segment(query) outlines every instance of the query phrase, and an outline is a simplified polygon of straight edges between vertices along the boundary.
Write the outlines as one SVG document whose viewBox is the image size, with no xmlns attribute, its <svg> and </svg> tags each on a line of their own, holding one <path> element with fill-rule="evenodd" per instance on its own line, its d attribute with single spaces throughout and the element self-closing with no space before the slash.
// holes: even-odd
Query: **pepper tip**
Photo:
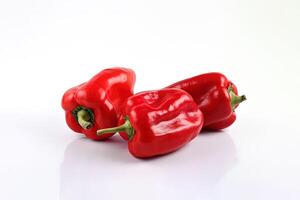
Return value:
<svg viewBox="0 0 300 200">
<path fill-rule="evenodd" d="M 242 95 L 241 98 L 242 102 L 243 101 L 247 100 L 246 95 Z"/>
</svg>

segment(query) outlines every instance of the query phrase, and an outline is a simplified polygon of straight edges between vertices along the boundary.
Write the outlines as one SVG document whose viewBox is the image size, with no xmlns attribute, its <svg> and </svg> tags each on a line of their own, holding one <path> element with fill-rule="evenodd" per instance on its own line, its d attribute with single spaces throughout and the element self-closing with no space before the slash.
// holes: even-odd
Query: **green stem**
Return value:
<svg viewBox="0 0 300 200">
<path fill-rule="evenodd" d="M 97 133 L 98 136 L 105 134 L 112 133 L 121 132 L 125 132 L 127 135 L 130 141 L 134 135 L 134 130 L 132 126 L 128 117 L 125 117 L 125 121 L 124 124 L 123 124 L 119 126 L 110 128 L 102 129 L 98 130 Z"/>
<path fill-rule="evenodd" d="M 90 120 L 90 117 L 87 111 L 83 109 L 77 112 L 77 120 L 79 124 L 82 128 L 87 129 L 91 128 L 92 124 L 89 120 Z"/>
<path fill-rule="evenodd" d="M 229 94 L 230 96 L 231 106 L 233 110 L 235 109 L 236 105 L 237 105 L 246 100 L 246 96 L 244 95 L 239 96 L 235 94 L 233 90 L 232 85 L 230 85 L 228 89 Z"/>
</svg>

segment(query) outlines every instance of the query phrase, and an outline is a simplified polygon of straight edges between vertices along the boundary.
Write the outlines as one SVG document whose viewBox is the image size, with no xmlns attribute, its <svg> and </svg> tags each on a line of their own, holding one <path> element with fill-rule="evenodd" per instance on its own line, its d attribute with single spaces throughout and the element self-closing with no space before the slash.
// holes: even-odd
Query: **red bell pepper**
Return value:
<svg viewBox="0 0 300 200">
<path fill-rule="evenodd" d="M 84 134 L 89 138 L 96 140 L 102 140 L 112 136 L 114 134 L 100 135 L 96 134 L 97 130 L 118 125 L 119 114 L 123 103 L 127 98 L 133 94 L 133 89 L 135 81 L 135 73 L 131 69 L 123 68 L 110 68 L 102 71 L 93 77 L 87 82 L 67 90 L 63 96 L 61 104 L 65 111 L 66 121 L 68 125 L 73 131 Z"/>
<path fill-rule="evenodd" d="M 204 128 L 216 130 L 225 128 L 233 124 L 236 119 L 235 109 L 238 105 L 246 99 L 245 95 L 239 96 L 237 90 L 236 86 L 221 73 L 208 73 L 200 75 L 180 81 L 169 86 L 166 88 L 178 88 L 186 91 L 193 97 L 199 108 L 203 112 L 204 118 Z"/>
<path fill-rule="evenodd" d="M 122 134 L 126 134 L 129 139 L 128 144 L 129 151 L 133 156 L 143 158 L 161 155 L 175 151 L 196 137 L 201 129 L 203 124 L 203 116 L 197 105 L 189 94 L 182 90 L 178 89 L 164 89 L 160 90 L 142 92 L 129 97 L 124 105 L 123 119 L 118 127 L 99 130 L 98 135 L 102 136 L 108 133 L 122 132 Z"/>
</svg>

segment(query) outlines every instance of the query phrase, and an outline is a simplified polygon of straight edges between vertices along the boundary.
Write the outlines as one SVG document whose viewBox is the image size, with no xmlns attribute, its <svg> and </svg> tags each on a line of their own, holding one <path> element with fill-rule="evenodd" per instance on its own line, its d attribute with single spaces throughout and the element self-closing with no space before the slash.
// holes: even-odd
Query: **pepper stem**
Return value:
<svg viewBox="0 0 300 200">
<path fill-rule="evenodd" d="M 90 117 L 87 111 L 83 109 L 77 112 L 77 119 L 79 124 L 82 128 L 87 129 L 91 128 L 92 124 L 89 120 L 90 120 Z"/>
<path fill-rule="evenodd" d="M 231 106 L 233 110 L 234 110 L 236 106 L 247 99 L 245 95 L 241 95 L 241 96 L 236 95 L 234 91 L 233 90 L 232 85 L 230 85 L 228 89 L 229 94 L 230 96 Z"/>
<path fill-rule="evenodd" d="M 134 135 L 134 130 L 132 126 L 128 117 L 126 115 L 125 120 L 124 124 L 123 124 L 119 126 L 110 128 L 102 129 L 98 130 L 97 133 L 98 136 L 105 134 L 112 133 L 121 132 L 125 132 L 127 135 L 130 141 Z"/>
</svg>

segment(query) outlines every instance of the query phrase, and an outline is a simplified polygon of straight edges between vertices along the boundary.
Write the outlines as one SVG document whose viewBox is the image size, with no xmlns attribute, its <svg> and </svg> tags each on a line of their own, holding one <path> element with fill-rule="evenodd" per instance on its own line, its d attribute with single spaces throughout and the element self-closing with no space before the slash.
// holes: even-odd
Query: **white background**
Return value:
<svg viewBox="0 0 300 200">
<path fill-rule="evenodd" d="M 79 1 L 75 0 L 0 0 L 0 112 L 1 128 L 0 151 L 0 199 L 11 200 L 23 199 L 64 200 L 101 199 L 228 199 L 233 200 L 300 199 L 300 134 L 299 127 L 300 97 L 299 93 L 300 83 L 300 4 L 298 0 L 206 0 L 167 1 L 117 0 L 106 1 L 92 0 Z M 73 133 L 66 125 L 60 103 L 62 95 L 66 89 L 87 80 L 102 69 L 114 66 L 130 67 L 137 72 L 136 91 L 160 88 L 178 80 L 206 72 L 218 71 L 227 75 L 249 99 L 237 109 L 238 119 L 234 125 L 219 133 L 202 134 L 182 149 L 170 155 L 149 160 L 137 160 L 128 153 L 126 143 L 117 137 L 105 142 L 94 142 Z"/>
</svg>

